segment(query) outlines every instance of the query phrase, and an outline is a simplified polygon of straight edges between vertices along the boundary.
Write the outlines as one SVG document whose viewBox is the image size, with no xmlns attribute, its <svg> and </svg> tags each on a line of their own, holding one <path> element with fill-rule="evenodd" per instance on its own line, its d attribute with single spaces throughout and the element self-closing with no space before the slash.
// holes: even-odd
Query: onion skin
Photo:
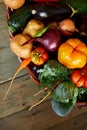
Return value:
<svg viewBox="0 0 87 130">
<path fill-rule="evenodd" d="M 18 0 L 4 0 L 4 2 L 6 5 L 7 6 L 10 8 L 14 9 L 18 9 L 18 8 L 22 7 L 26 0 L 20 0 L 22 1 Z"/>
<path fill-rule="evenodd" d="M 69 19 L 64 19 L 66 20 L 61 21 L 59 25 L 59 28 L 62 34 L 66 36 L 71 36 L 76 30 L 76 29 L 75 25 L 73 21 Z"/>
<path fill-rule="evenodd" d="M 12 51 L 13 51 L 18 57 L 21 57 L 21 58 L 28 58 L 30 56 L 31 53 L 31 51 L 33 47 L 33 44 L 29 42 L 29 43 L 26 43 L 27 41 L 30 40 L 30 37 L 28 35 L 25 35 L 25 34 L 17 34 L 16 36 L 13 37 L 10 43 L 10 47 Z M 26 44 L 24 44 L 25 42 Z M 24 44 L 24 45 L 23 44 Z"/>
</svg>

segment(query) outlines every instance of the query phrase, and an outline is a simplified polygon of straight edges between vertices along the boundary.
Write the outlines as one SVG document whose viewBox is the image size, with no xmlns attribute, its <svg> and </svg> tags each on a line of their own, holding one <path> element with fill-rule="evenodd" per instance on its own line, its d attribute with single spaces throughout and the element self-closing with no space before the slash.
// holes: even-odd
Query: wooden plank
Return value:
<svg viewBox="0 0 87 130">
<path fill-rule="evenodd" d="M 3 0 L 0 0 L 0 2 L 3 2 Z"/>
<path fill-rule="evenodd" d="M 11 82 L 8 82 L 4 84 L 0 85 L 0 118 L 2 118 L 17 112 L 22 110 L 26 108 L 28 106 L 30 106 L 37 101 L 39 101 L 39 98 L 40 100 L 42 95 L 34 97 L 33 94 L 35 94 L 38 90 L 39 92 L 37 85 L 33 83 L 31 79 L 29 79 L 29 75 L 27 74 L 15 80 L 11 89 L 6 99 L 7 100 L 3 100 L 3 98 L 7 90 L 10 83 Z"/>
<path fill-rule="evenodd" d="M 18 79 L 15 80 L 13 85 L 12 90 L 9 94 L 5 101 L 2 100 L 7 90 L 11 80 L 20 63 L 18 60 L 17 56 L 10 50 L 9 43 L 10 42 L 9 38 L 7 25 L 6 20 L 6 10 L 5 6 L 3 2 L 1 2 L 0 5 L 0 14 L 1 12 L 0 19 L 0 118 L 5 117 L 14 113 L 22 110 L 25 109 L 28 104 L 31 105 L 33 102 L 32 98 L 31 98 L 33 94 L 36 90 L 37 87 L 36 86 L 29 77 L 27 70 L 25 68 L 22 72 L 21 71 L 17 77 Z M 38 98 L 36 97 L 35 96 L 34 101 Z M 39 100 L 41 97 L 38 96 Z"/>
<path fill-rule="evenodd" d="M 9 45 L 10 40 L 9 39 L 8 30 L 6 20 L 6 9 L 4 3 L 2 3 L 4 2 L 0 3 L 0 15 L 1 13 L 0 18 L 0 83 L 7 82 L 5 81 L 11 80 L 12 77 L 19 65 L 20 64 L 16 55 L 14 54 L 13 53 L 10 48 Z M 27 73 L 26 69 L 22 71 L 18 76 L 19 76 L 23 75 Z"/>
<path fill-rule="evenodd" d="M 87 128 L 86 124 L 87 122 L 86 117 L 87 119 L 87 109 L 85 108 L 79 109 L 76 107 L 75 106 L 73 110 L 67 117 L 63 118 L 58 116 L 53 112 L 51 106 L 50 101 L 51 100 L 47 101 L 38 106 L 30 111 L 27 110 L 27 109 L 24 111 L 22 111 L 16 114 L 10 116 L 6 118 L 0 120 L 0 130 L 25 130 L 23 129 L 28 130 L 60 130 L 60 128 L 66 130 L 78 130 L 76 129 L 82 130 L 86 130 Z"/>
</svg>

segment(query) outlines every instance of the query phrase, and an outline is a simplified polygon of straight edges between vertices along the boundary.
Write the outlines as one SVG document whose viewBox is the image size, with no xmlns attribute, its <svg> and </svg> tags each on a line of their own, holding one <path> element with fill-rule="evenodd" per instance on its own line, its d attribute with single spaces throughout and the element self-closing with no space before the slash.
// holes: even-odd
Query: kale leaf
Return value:
<svg viewBox="0 0 87 130">
<path fill-rule="evenodd" d="M 68 69 L 64 66 L 57 62 L 59 61 L 56 60 L 50 60 L 45 64 L 44 65 L 43 69 L 41 69 L 38 71 L 39 73 L 40 86 L 43 88 L 46 87 L 48 87 L 49 90 L 58 80 L 64 81 L 62 80 L 69 80 L 69 76 L 71 72 L 72 71 Z"/>
</svg>

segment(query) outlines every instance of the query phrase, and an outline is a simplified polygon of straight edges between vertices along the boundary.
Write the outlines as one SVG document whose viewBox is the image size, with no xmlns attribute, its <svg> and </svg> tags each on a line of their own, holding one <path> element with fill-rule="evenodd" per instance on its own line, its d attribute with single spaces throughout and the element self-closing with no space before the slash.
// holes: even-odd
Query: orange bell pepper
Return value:
<svg viewBox="0 0 87 130">
<path fill-rule="evenodd" d="M 81 68 L 85 66 L 87 62 L 87 48 L 86 44 L 79 40 L 80 39 L 70 38 L 72 39 L 68 39 L 65 43 L 61 44 L 58 50 L 58 61 L 62 64 L 66 66 L 66 67 L 70 69 Z"/>
</svg>

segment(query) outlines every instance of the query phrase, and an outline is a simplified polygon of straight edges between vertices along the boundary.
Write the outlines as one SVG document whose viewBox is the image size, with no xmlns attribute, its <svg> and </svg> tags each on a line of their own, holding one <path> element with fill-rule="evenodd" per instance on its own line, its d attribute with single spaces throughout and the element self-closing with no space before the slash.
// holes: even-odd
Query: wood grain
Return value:
<svg viewBox="0 0 87 130">
<path fill-rule="evenodd" d="M 73 111 L 66 117 L 64 118 L 57 116 L 53 111 L 51 107 L 50 101 L 51 100 L 47 101 L 38 106 L 30 111 L 26 110 L 28 109 L 25 110 L 10 116 L 1 120 L 0 121 L 0 130 L 61 130 L 59 129 L 64 130 L 62 129 L 67 130 L 78 130 L 76 129 L 83 130 L 87 130 L 87 124 L 86 126 L 87 120 L 86 121 L 87 115 L 87 109 L 85 108 L 79 109 L 76 107 L 74 107 Z"/>
<path fill-rule="evenodd" d="M 11 80 L 12 77 L 18 67 L 20 63 L 18 60 L 18 59 L 15 54 L 14 55 L 9 46 L 10 39 L 9 41 L 8 29 L 6 21 L 6 9 L 4 3 L 0 3 L 0 14 L 1 12 L 0 19 L 0 84 L 6 81 Z M 18 75 L 20 76 L 24 74 L 27 73 L 26 69 L 22 71 L 23 72 Z"/>
<path fill-rule="evenodd" d="M 9 41 L 8 29 L 6 21 L 6 10 L 5 6 L 3 2 L 1 2 L 0 5 L 0 14 L 1 12 L 0 19 L 0 118 L 5 117 L 12 114 L 20 111 L 26 108 L 27 104 L 28 105 L 30 106 L 32 102 L 38 100 L 42 97 L 40 96 L 33 98 L 33 96 L 32 95 L 38 91 L 35 90 L 39 89 L 37 87 L 30 78 L 26 69 L 25 69 L 21 72 L 20 72 L 15 80 L 11 90 L 8 96 L 4 102 L 3 99 L 3 98 L 7 90 L 11 80 L 15 72 L 20 64 L 16 55 L 14 54 L 13 53 L 10 48 L 9 45 L 10 39 Z"/>
</svg>

